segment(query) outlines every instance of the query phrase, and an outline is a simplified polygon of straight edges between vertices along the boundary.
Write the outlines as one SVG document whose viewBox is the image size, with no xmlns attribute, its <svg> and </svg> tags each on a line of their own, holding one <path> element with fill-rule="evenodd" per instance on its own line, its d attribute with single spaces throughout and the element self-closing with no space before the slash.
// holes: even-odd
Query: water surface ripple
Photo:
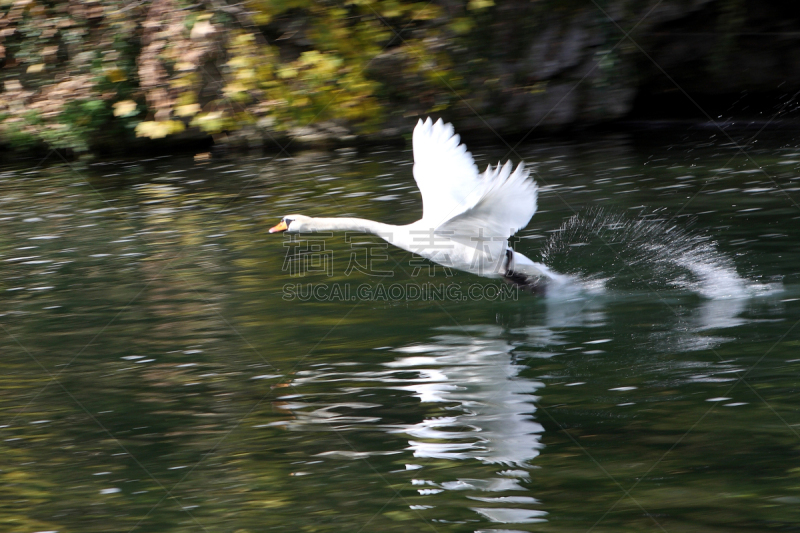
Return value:
<svg viewBox="0 0 800 533">
<path fill-rule="evenodd" d="M 360 235 L 332 235 L 293 240 L 266 232 L 284 215 L 359 216 L 403 225 L 422 214 L 408 150 L 302 152 L 291 157 L 241 156 L 196 163 L 187 157 L 42 166 L 7 165 L 0 174 L 0 350 L 0 522 L 2 531 L 321 531 L 552 532 L 652 530 L 714 532 L 799 529 L 797 374 L 800 369 L 800 207 L 800 154 L 794 139 L 759 137 L 759 149 L 737 155 L 737 149 L 699 132 L 650 142 L 609 135 L 583 143 L 538 143 L 520 151 L 540 184 L 539 211 L 514 247 L 572 277 L 574 283 L 543 298 L 526 294 L 500 298 L 493 282 L 427 265 L 411 255 Z M 454 287 L 437 298 L 394 298 L 391 286 Z M 505 156 L 502 148 L 472 148 L 482 167 Z M 360 285 L 369 287 L 371 298 L 352 298 Z"/>
</svg>

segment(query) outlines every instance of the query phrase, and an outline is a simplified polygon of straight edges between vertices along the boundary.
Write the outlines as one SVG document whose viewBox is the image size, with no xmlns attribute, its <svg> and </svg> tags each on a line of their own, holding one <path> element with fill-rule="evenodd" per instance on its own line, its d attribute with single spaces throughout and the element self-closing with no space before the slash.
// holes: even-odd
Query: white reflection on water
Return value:
<svg viewBox="0 0 800 533">
<path fill-rule="evenodd" d="M 545 521 L 546 513 L 528 487 L 535 486 L 533 461 L 541 452 L 543 428 L 534 418 L 543 383 L 523 377 L 522 372 L 530 367 L 517 361 L 534 357 L 578 358 L 622 350 L 637 360 L 668 351 L 683 352 L 712 348 L 730 339 L 709 332 L 721 329 L 729 330 L 748 321 L 741 317 L 752 300 L 745 298 L 709 299 L 681 301 L 674 294 L 668 295 L 681 312 L 673 315 L 661 307 L 659 330 L 646 332 L 632 343 L 615 335 L 619 307 L 654 297 L 635 292 L 604 291 L 563 294 L 547 297 L 535 321 L 511 329 L 496 325 L 437 328 L 421 342 L 409 342 L 384 352 L 389 361 L 364 367 L 346 360 L 298 372 L 294 385 L 299 391 L 325 383 L 336 386 L 330 402 L 316 402 L 301 394 L 284 397 L 295 418 L 285 424 L 291 429 L 305 431 L 384 432 L 381 442 L 393 442 L 389 435 L 403 439 L 388 450 L 328 450 L 315 455 L 320 458 L 355 460 L 385 455 L 411 454 L 405 471 L 415 471 L 411 482 L 419 497 L 412 508 L 418 510 L 469 507 L 478 519 L 501 524 L 525 524 Z M 684 383 L 728 379 L 732 366 L 672 360 L 652 363 L 652 370 L 671 379 L 680 374 Z M 410 408 L 411 423 L 392 423 L 384 418 L 387 406 L 380 391 L 392 393 L 391 398 L 413 396 L 421 403 Z M 597 328 L 599 334 L 586 336 L 586 331 Z M 639 390 L 635 387 L 618 387 L 619 390 Z M 362 401 L 368 397 L 376 399 L 376 403 Z"/>
<path fill-rule="evenodd" d="M 451 415 L 431 417 L 394 431 L 410 435 L 409 448 L 416 458 L 463 460 L 474 459 L 486 464 L 499 464 L 518 468 L 495 473 L 499 476 L 483 479 L 461 478 L 436 484 L 428 480 L 424 483 L 449 491 L 504 493 L 512 492 L 511 496 L 484 497 L 467 494 L 467 498 L 495 505 L 470 508 L 493 523 L 531 523 L 544 521 L 545 511 L 526 508 L 539 502 L 533 497 L 517 495 L 519 491 L 528 491 L 520 482 L 528 479 L 529 462 L 536 457 L 543 446 L 540 441 L 543 427 L 533 420 L 535 393 L 544 384 L 520 377 L 523 366 L 516 363 L 512 353 L 514 346 L 504 339 L 504 330 L 497 326 L 472 326 L 436 336 L 424 344 L 415 344 L 393 349 L 402 356 L 384 365 L 390 368 L 416 371 L 417 376 L 398 389 L 412 392 L 422 403 L 443 403 Z M 420 494 L 429 496 L 435 501 L 440 490 L 421 489 Z M 548 341 L 553 339 L 548 327 L 540 330 Z"/>
<path fill-rule="evenodd" d="M 534 420 L 536 393 L 544 384 L 520 376 L 525 366 L 517 363 L 512 352 L 514 346 L 507 340 L 508 332 L 499 326 L 488 325 L 463 328 L 438 328 L 439 333 L 420 343 L 413 343 L 390 350 L 398 357 L 383 364 L 383 370 L 372 367 L 368 370 L 327 367 L 299 372 L 294 384 L 298 391 L 323 382 L 340 384 L 336 402 L 325 405 L 308 401 L 300 394 L 286 397 L 285 409 L 291 409 L 295 418 L 286 424 L 290 430 L 319 431 L 327 428 L 345 430 L 365 429 L 370 426 L 392 435 L 407 436 L 408 446 L 390 451 L 326 451 L 317 456 L 357 459 L 411 452 L 419 464 L 406 464 L 406 470 L 414 470 L 417 478 L 410 481 L 417 491 L 433 507 L 453 505 L 452 492 L 463 492 L 465 504 L 485 520 L 503 523 L 529 523 L 542 521 L 546 511 L 528 508 L 540 502 L 529 495 L 525 482 L 529 479 L 530 461 L 540 454 L 543 427 Z M 425 418 L 410 424 L 385 424 L 380 417 L 367 415 L 382 412 L 380 405 L 354 401 L 350 394 L 361 395 L 367 387 L 410 393 L 422 403 L 416 410 Z M 546 326 L 528 335 L 544 346 L 557 339 Z M 456 462 L 460 468 L 428 470 L 431 462 L 442 460 Z M 471 507 L 469 499 L 479 504 Z M 367 416 L 357 416 L 359 410 Z"/>
<path fill-rule="evenodd" d="M 522 366 L 515 363 L 510 355 L 513 346 L 503 339 L 501 328 L 493 326 L 471 327 L 468 334 L 444 334 L 432 338 L 430 343 L 412 345 L 395 349 L 402 357 L 385 364 L 390 368 L 413 370 L 419 374 L 399 389 L 413 392 L 422 402 L 442 402 L 450 404 L 451 416 L 428 418 L 401 430 L 414 438 L 408 444 L 415 456 L 449 459 L 477 459 L 487 463 L 522 465 L 539 454 L 542 426 L 531 418 L 536 408 L 531 404 L 539 398 L 532 394 L 544 384 L 519 377 Z"/>
</svg>

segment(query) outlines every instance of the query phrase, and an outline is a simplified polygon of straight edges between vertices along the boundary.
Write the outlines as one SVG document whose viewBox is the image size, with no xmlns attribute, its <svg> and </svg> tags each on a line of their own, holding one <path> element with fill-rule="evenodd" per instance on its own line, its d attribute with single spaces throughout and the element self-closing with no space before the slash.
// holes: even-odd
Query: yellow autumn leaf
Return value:
<svg viewBox="0 0 800 533">
<path fill-rule="evenodd" d="M 226 97 L 232 97 L 236 95 L 241 93 L 246 92 L 247 88 L 242 84 L 238 82 L 228 83 L 224 88 L 223 91 Z"/>
<path fill-rule="evenodd" d="M 122 101 L 118 101 L 113 104 L 114 111 L 113 112 L 114 116 L 121 117 L 125 117 L 130 116 L 136 112 L 137 105 L 135 101 L 131 100 L 124 100 Z"/>
<path fill-rule="evenodd" d="M 231 68 L 242 68 L 250 65 L 251 61 L 250 57 L 244 56 L 237 56 L 230 59 L 227 63 Z"/>
<path fill-rule="evenodd" d="M 301 54 L 299 63 L 303 66 L 313 65 L 323 60 L 323 55 L 319 51 L 315 50 L 307 51 Z"/>
<path fill-rule="evenodd" d="M 191 62 L 184 61 L 180 61 L 175 64 L 175 69 L 178 71 L 190 71 L 195 69 L 195 65 Z"/>
<path fill-rule="evenodd" d="M 184 122 L 170 120 L 166 121 L 147 121 L 139 123 L 136 127 L 136 135 L 139 137 L 146 137 L 153 139 L 163 138 L 168 135 L 184 131 L 185 127 L 183 123 Z"/>
<path fill-rule="evenodd" d="M 105 73 L 106 77 L 112 82 L 116 83 L 118 82 L 125 81 L 127 78 L 124 71 L 119 68 L 106 69 Z"/>
<path fill-rule="evenodd" d="M 468 10 L 477 10 L 487 8 L 495 5 L 494 0 L 470 0 L 468 4 Z"/>
<path fill-rule="evenodd" d="M 42 71 L 44 69 L 45 65 L 42 63 L 38 64 L 30 65 L 25 72 L 30 73 L 38 73 Z"/>
<path fill-rule="evenodd" d="M 225 130 L 226 122 L 222 113 L 218 112 L 205 113 L 207 114 L 196 115 L 192 121 L 191 126 L 199 127 L 203 131 L 211 133 L 215 133 Z"/>
<path fill-rule="evenodd" d="M 293 78 L 297 76 L 297 70 L 290 67 L 279 69 L 278 73 L 278 77 L 284 79 Z"/>
<path fill-rule="evenodd" d="M 183 117 L 192 116 L 198 113 L 201 109 L 199 104 L 194 103 L 192 104 L 180 105 L 175 108 L 175 112 L 177 116 Z"/>
<path fill-rule="evenodd" d="M 256 73 L 254 69 L 251 68 L 239 69 L 236 74 L 236 78 L 240 80 L 251 80 L 256 78 Z"/>
</svg>

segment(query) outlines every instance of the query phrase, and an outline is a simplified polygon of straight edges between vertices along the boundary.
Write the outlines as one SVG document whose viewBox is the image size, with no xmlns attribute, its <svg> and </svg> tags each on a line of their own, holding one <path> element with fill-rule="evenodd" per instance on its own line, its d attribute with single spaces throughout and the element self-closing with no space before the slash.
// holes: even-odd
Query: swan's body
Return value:
<svg viewBox="0 0 800 533">
<path fill-rule="evenodd" d="M 536 263 L 509 247 L 508 238 L 527 225 L 537 208 L 537 186 L 521 162 L 513 172 L 511 163 L 490 167 L 481 175 L 471 155 L 455 133 L 451 124 L 419 120 L 413 133 L 414 176 L 423 198 L 423 217 L 410 225 L 396 226 L 359 218 L 313 218 L 301 215 L 288 215 L 269 232 L 285 231 L 295 233 L 323 231 L 351 231 L 375 234 L 392 244 L 442 265 L 486 277 L 503 278 L 513 283 L 536 289 L 544 281 L 559 278 L 544 265 Z"/>
</svg>

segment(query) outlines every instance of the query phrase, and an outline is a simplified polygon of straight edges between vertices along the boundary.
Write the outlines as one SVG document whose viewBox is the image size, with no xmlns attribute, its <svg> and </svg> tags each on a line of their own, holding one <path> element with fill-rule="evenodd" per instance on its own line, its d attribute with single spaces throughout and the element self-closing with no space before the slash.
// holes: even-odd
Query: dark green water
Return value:
<svg viewBox="0 0 800 533">
<path fill-rule="evenodd" d="M 338 235 L 316 242 L 294 243 L 266 231 L 285 214 L 354 215 L 395 223 L 410 223 L 422 213 L 407 151 L 301 153 L 292 158 L 239 157 L 200 164 L 181 158 L 101 164 L 6 167 L 0 176 L 0 530 L 11 532 L 85 532 L 430 531 L 435 532 L 584 531 L 800 531 L 800 278 L 800 152 L 794 135 L 759 137 L 758 148 L 743 154 L 717 136 L 703 132 L 637 144 L 627 137 L 599 138 L 587 143 L 532 145 L 518 151 L 535 169 L 540 186 L 539 211 L 515 247 L 536 260 L 550 238 L 552 266 L 595 280 L 588 291 L 545 298 L 524 294 L 493 299 L 500 285 L 466 274 L 429 270 L 402 250 L 377 248 L 361 237 Z M 635 250 L 616 240 L 614 227 L 601 236 L 585 230 L 553 238 L 567 218 L 600 205 L 629 220 L 668 221 L 661 232 L 646 232 Z M 390 295 L 393 284 L 455 287 L 450 296 L 408 300 Z M 502 147 L 473 150 L 483 166 L 506 156 Z M 366 284 L 371 298 L 356 298 L 354 292 Z M 689 252 L 680 247 L 687 237 L 698 242 Z"/>
</svg>

